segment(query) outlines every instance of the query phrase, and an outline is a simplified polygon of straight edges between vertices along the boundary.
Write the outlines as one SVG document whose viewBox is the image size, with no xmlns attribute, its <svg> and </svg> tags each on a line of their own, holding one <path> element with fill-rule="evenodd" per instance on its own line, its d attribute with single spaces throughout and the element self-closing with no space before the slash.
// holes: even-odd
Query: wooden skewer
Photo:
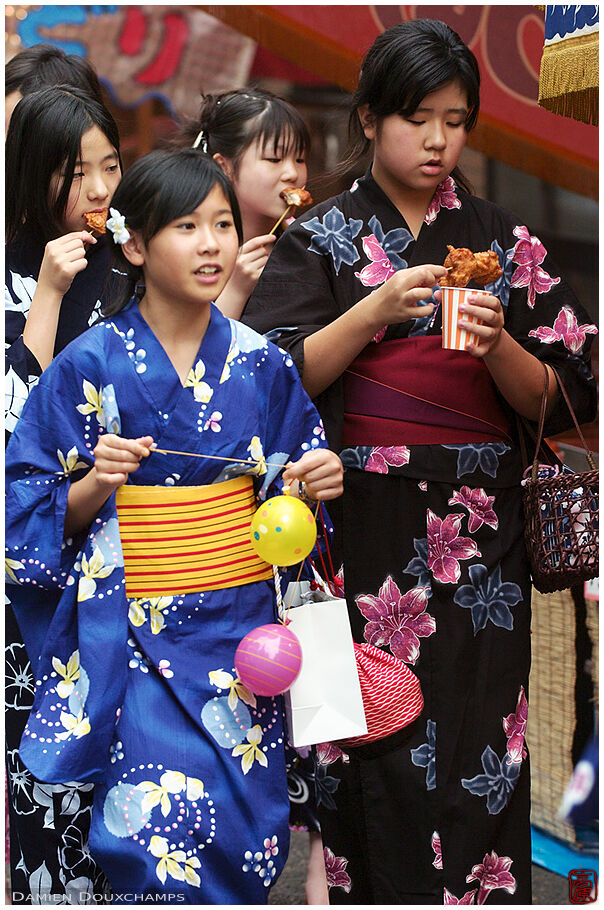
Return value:
<svg viewBox="0 0 604 910">
<path fill-rule="evenodd" d="M 261 461 L 252 459 L 247 460 L 223 456 L 214 456 L 207 454 L 162 449 L 156 447 L 152 447 L 150 452 L 156 452 L 162 454 L 172 454 L 204 458 L 232 462 L 245 465 L 258 465 Z M 286 465 L 265 461 L 264 464 L 268 466 L 274 466 L 284 470 Z"/>
<path fill-rule="evenodd" d="M 295 208 L 295 205 L 291 204 L 287 206 L 287 207 L 281 216 L 273 227 L 268 234 L 274 234 L 274 233 L 284 219 L 293 208 Z"/>
</svg>

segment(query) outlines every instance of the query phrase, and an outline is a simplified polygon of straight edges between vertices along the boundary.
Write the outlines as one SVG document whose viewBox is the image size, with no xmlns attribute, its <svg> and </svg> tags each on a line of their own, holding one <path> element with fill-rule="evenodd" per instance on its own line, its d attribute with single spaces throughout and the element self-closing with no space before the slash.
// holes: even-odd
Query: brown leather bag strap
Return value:
<svg viewBox="0 0 604 910">
<path fill-rule="evenodd" d="M 573 408 L 561 378 L 556 369 L 552 366 L 553 371 L 565 401 L 567 405 L 586 454 L 587 460 L 592 470 L 596 469 L 595 461 L 592 452 L 588 447 L 579 425 Z"/>
<path fill-rule="evenodd" d="M 538 471 L 538 455 L 542 441 L 548 397 L 549 381 L 549 373 L 546 365 L 542 363 L 544 371 L 544 387 L 541 401 L 538 425 L 537 438 L 532 470 L 532 480 L 536 482 Z"/>
</svg>

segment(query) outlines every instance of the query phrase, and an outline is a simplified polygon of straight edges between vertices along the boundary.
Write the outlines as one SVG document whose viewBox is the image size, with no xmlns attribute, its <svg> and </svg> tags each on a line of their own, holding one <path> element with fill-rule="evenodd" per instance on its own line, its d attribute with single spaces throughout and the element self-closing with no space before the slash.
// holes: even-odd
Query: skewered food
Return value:
<svg viewBox="0 0 604 910">
<path fill-rule="evenodd" d="M 492 250 L 481 252 L 475 254 L 467 248 L 455 248 L 451 245 L 447 245 L 449 252 L 444 262 L 444 267 L 448 269 L 449 273 L 447 280 L 448 286 L 459 287 L 466 287 L 469 282 L 473 281 L 477 284 L 484 286 L 497 280 L 503 273 L 496 253 Z"/>
</svg>

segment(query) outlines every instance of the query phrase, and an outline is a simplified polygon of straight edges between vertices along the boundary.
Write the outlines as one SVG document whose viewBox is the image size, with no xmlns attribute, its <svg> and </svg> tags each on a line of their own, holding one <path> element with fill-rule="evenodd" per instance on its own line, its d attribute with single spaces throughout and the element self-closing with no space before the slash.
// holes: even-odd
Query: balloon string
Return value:
<svg viewBox="0 0 604 910">
<path fill-rule="evenodd" d="M 164 449 L 153 447 L 150 451 L 162 454 L 171 454 L 213 459 L 223 461 L 234 462 L 245 465 L 260 464 L 260 460 L 255 460 L 245 461 L 241 459 L 223 456 L 219 456 Z M 272 567 L 275 579 L 277 603 L 278 611 L 282 605 L 280 587 L 277 583 L 277 572 L 276 567 Z M 279 618 L 279 622 L 287 625 L 287 616 L 292 605 L 295 594 L 295 586 L 288 606 L 287 606 L 284 619 Z M 299 582 L 304 563 L 302 559 L 294 586 Z M 264 461 L 265 465 L 277 467 L 283 469 L 286 465 Z M 314 516 L 316 522 L 320 506 L 320 501 L 317 501 Z M 321 513 L 321 521 L 323 526 L 324 534 L 326 534 L 325 524 Z"/>
<path fill-rule="evenodd" d="M 258 465 L 262 463 L 268 466 L 274 466 L 284 470 L 285 464 L 274 463 L 267 461 L 263 461 L 259 459 L 255 460 L 253 459 L 247 460 L 230 457 L 188 452 L 173 450 L 168 450 L 160 448 L 152 447 L 150 452 L 156 452 L 162 454 L 172 454 L 186 456 L 203 458 L 231 462 L 249 466 L 254 465 Z"/>
<path fill-rule="evenodd" d="M 333 584 L 333 592 L 335 595 L 336 589 L 336 574 L 335 572 L 330 549 L 327 531 L 323 515 L 323 511 L 321 507 L 319 512 L 321 520 L 327 555 L 331 572 L 331 580 Z"/>
<path fill-rule="evenodd" d="M 295 587 L 299 582 L 304 564 L 304 558 L 300 564 L 297 576 L 295 580 L 290 601 L 286 609 L 284 618 L 282 621 L 284 625 L 287 625 L 287 619 L 289 611 L 292 605 L 295 594 Z M 316 523 L 320 505 L 320 501 L 317 501 L 314 513 L 314 518 Z"/>
</svg>

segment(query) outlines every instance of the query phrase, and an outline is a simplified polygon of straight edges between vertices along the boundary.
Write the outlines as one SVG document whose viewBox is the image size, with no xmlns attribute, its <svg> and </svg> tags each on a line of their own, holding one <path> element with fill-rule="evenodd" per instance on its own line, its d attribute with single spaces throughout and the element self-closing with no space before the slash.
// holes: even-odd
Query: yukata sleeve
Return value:
<svg viewBox="0 0 604 910">
<path fill-rule="evenodd" d="M 313 233 L 303 226 L 319 219 L 307 219 L 303 222 L 299 221 L 286 230 L 276 244 L 242 316 L 241 320 L 290 353 L 299 373 L 303 376 L 304 354 L 304 341 L 306 337 L 323 328 L 340 315 L 335 298 L 330 258 L 319 251 L 313 250 Z"/>
<path fill-rule="evenodd" d="M 554 367 L 560 375 L 580 424 L 594 419 L 597 405 L 596 383 L 591 371 L 590 347 L 597 329 L 538 237 L 531 235 L 527 227 L 515 224 L 507 251 L 506 271 L 509 282 L 509 303 L 507 307 L 505 327 L 510 334 L 527 350 L 541 361 Z M 573 426 L 572 418 L 564 401 L 563 396 L 559 395 L 555 408 L 545 424 L 545 435 L 554 435 Z"/>
<path fill-rule="evenodd" d="M 327 447 L 322 421 L 314 405 L 304 389 L 290 353 L 277 348 L 269 342 L 269 354 L 271 361 L 271 374 L 264 402 L 264 430 L 263 449 L 268 466 L 259 496 L 274 495 L 282 491 L 281 470 L 274 465 L 284 465 L 289 461 L 297 461 L 305 452 Z"/>
<path fill-rule="evenodd" d="M 6 514 L 5 537 L 9 569 L 9 581 L 15 584 L 27 584 L 49 589 L 63 589 L 85 535 L 75 538 L 64 539 L 64 524 L 70 483 L 82 477 L 94 463 L 93 449 L 107 421 L 103 401 L 106 392 L 102 380 L 104 358 L 99 344 L 83 343 L 78 339 L 53 361 L 27 399 L 20 419 L 6 449 Z"/>
<path fill-rule="evenodd" d="M 27 315 L 36 285 L 35 279 L 21 276 L 7 269 L 5 280 L 5 428 L 7 435 L 13 432 L 29 393 L 39 380 L 42 369 L 37 359 L 24 343 L 23 336 Z"/>
</svg>

